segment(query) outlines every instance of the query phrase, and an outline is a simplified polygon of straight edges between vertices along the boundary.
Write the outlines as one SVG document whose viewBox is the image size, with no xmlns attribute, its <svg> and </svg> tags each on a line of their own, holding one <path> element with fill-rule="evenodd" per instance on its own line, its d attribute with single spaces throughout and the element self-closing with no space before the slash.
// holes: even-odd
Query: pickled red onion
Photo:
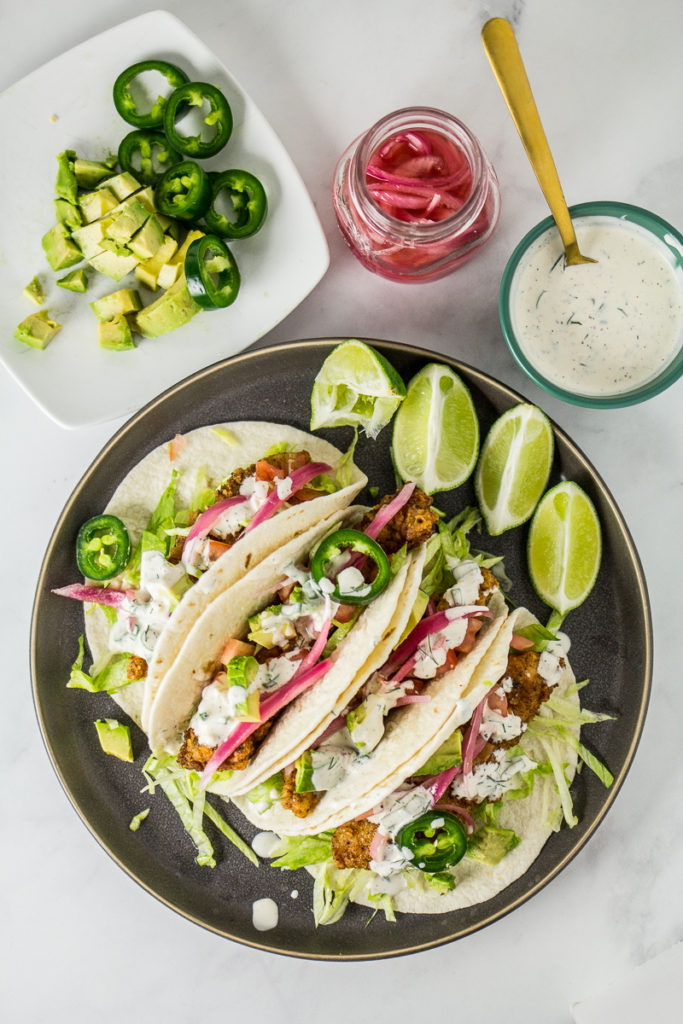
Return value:
<svg viewBox="0 0 683 1024">
<path fill-rule="evenodd" d="M 286 498 L 279 498 L 277 488 L 270 492 L 264 503 L 244 529 L 243 535 L 247 534 L 276 512 L 278 508 L 291 498 L 294 494 L 317 476 L 331 472 L 331 465 L 321 462 L 313 462 L 293 471 L 290 475 L 292 486 L 290 493 Z"/>
<path fill-rule="evenodd" d="M 182 558 L 183 564 L 191 564 L 197 544 L 204 539 L 224 512 L 238 504 L 243 504 L 249 499 L 245 496 L 238 495 L 220 501 L 206 509 L 196 520 L 187 536 L 183 547 Z"/>
<path fill-rule="evenodd" d="M 111 588 L 101 588 L 96 586 L 79 584 L 75 584 L 52 590 L 52 593 L 78 600 L 116 607 L 120 606 L 126 600 L 132 599 L 137 592 L 133 590 L 118 590 Z"/>
<path fill-rule="evenodd" d="M 416 487 L 415 482 L 410 482 L 405 484 L 394 498 L 385 506 L 379 509 L 370 525 L 363 532 L 369 537 L 376 540 L 384 527 L 408 501 Z"/>
<path fill-rule="evenodd" d="M 227 758 L 257 729 L 303 692 L 319 680 L 328 670 L 332 664 L 331 659 L 325 659 L 307 671 L 299 673 L 288 683 L 269 696 L 261 699 L 259 708 L 260 720 L 256 722 L 241 722 L 217 748 L 205 767 L 200 778 L 199 790 L 206 788 L 214 773 Z"/>
</svg>

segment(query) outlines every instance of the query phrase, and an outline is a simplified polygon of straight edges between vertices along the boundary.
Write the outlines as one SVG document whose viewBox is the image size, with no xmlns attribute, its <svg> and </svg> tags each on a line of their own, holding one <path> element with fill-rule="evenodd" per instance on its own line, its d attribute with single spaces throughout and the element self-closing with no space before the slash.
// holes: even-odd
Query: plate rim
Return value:
<svg viewBox="0 0 683 1024">
<path fill-rule="evenodd" d="M 357 962 L 379 960 L 408 955 L 448 944 L 480 930 L 503 918 L 537 894 L 577 856 L 603 821 L 618 795 L 631 768 L 641 739 L 652 689 L 653 659 L 652 609 L 642 563 L 628 526 L 608 486 L 582 450 L 553 419 L 549 417 L 554 431 L 599 487 L 619 528 L 635 572 L 639 604 L 644 619 L 644 676 L 637 717 L 624 762 L 604 798 L 594 820 L 583 835 L 578 835 L 564 856 L 531 887 L 504 907 L 488 915 L 482 920 L 465 926 L 452 933 L 409 947 L 385 950 L 370 954 L 317 954 L 271 946 L 265 941 L 254 941 L 207 922 L 179 907 L 136 875 L 98 833 L 72 794 L 60 768 L 58 755 L 49 742 L 38 692 L 36 655 L 39 607 L 45 590 L 45 579 L 61 525 L 92 474 L 119 443 L 157 408 L 175 394 L 237 362 L 257 360 L 286 349 L 329 349 L 347 338 L 328 337 L 299 339 L 240 353 L 199 370 L 173 385 L 151 400 L 118 428 L 93 459 L 73 488 L 62 509 L 48 541 L 37 580 L 31 615 L 30 638 L 30 664 L 32 697 L 43 743 L 53 769 L 71 805 L 97 843 L 124 872 L 144 890 L 183 918 L 215 934 L 248 947 L 297 959 L 333 962 Z M 403 342 L 359 337 L 360 341 L 389 350 L 396 350 L 423 360 L 443 362 L 497 389 L 514 402 L 527 402 L 526 398 L 513 388 L 482 370 L 442 353 Z"/>
</svg>

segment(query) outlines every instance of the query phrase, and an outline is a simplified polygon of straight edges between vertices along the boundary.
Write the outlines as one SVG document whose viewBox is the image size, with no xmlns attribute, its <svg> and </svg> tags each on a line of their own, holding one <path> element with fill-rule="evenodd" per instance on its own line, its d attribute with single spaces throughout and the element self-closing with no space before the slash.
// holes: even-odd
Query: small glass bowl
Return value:
<svg viewBox="0 0 683 1024">
<path fill-rule="evenodd" d="M 565 389 L 545 377 L 523 352 L 514 330 L 511 303 L 514 276 L 533 243 L 555 223 L 549 216 L 527 233 L 514 250 L 503 273 L 499 296 L 499 313 L 502 330 L 507 344 L 516 362 L 533 381 L 550 394 L 569 403 L 592 408 L 618 408 L 640 403 L 664 391 L 683 375 L 683 345 L 656 376 L 628 391 L 602 395 L 586 395 Z M 683 270 L 683 234 L 658 216 L 640 207 L 613 201 L 595 201 L 569 207 L 573 220 L 583 217 L 611 217 L 633 223 L 655 236 L 670 254 L 673 266 Z"/>
</svg>

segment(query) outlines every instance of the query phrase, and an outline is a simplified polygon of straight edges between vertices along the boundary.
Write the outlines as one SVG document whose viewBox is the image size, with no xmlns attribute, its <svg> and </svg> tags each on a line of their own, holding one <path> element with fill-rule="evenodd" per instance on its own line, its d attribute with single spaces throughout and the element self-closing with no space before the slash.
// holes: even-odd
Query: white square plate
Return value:
<svg viewBox="0 0 683 1024">
<path fill-rule="evenodd" d="M 76 427 L 115 418 L 138 408 L 167 387 L 195 371 L 238 352 L 273 328 L 311 292 L 330 264 L 326 239 L 309 195 L 289 155 L 257 107 L 214 54 L 184 24 L 165 11 L 154 11 L 122 24 L 74 48 L 20 81 L 0 96 L 0 137 L 12 140 L 12 151 L 21 154 L 21 181 L 0 220 L 0 361 L 46 413 L 64 427 Z M 111 92 L 117 75 L 134 62 L 152 57 L 172 60 L 193 79 L 214 83 L 224 92 L 232 108 L 235 128 L 225 150 L 202 164 L 208 169 L 245 168 L 262 180 L 269 199 L 268 217 L 257 236 L 230 244 L 243 276 L 239 297 L 230 308 L 200 314 L 184 327 L 157 339 L 141 340 L 135 350 L 107 351 L 97 345 L 97 323 L 88 302 L 135 280 L 127 277 L 120 283 L 93 273 L 87 294 L 75 295 L 55 285 L 57 275 L 47 266 L 40 238 L 56 223 L 53 202 L 58 153 L 70 148 L 86 159 L 100 159 L 113 152 L 132 127 L 118 117 Z M 63 328 L 44 352 L 32 349 L 12 338 L 16 325 L 37 308 L 21 292 L 36 273 L 46 287 L 46 306 Z"/>
</svg>

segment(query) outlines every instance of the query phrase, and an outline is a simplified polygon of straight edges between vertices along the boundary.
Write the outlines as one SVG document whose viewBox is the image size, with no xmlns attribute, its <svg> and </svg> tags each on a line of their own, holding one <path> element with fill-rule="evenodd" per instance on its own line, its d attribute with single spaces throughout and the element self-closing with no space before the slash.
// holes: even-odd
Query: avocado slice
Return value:
<svg viewBox="0 0 683 1024">
<path fill-rule="evenodd" d="M 155 215 L 152 214 L 136 234 L 132 237 L 128 243 L 131 251 L 141 260 L 150 259 L 154 257 L 164 243 L 165 237 Z"/>
<path fill-rule="evenodd" d="M 87 260 L 94 269 L 118 282 L 134 269 L 139 262 L 137 257 L 130 255 L 122 255 L 115 252 L 104 250 Z"/>
<path fill-rule="evenodd" d="M 72 266 L 84 259 L 81 251 L 72 239 L 68 230 L 63 223 L 58 223 L 42 237 L 41 243 L 48 261 L 54 271 Z"/>
<path fill-rule="evenodd" d="M 166 236 L 164 241 L 153 257 L 140 263 L 135 270 L 135 277 L 152 290 L 156 292 L 158 285 L 158 276 L 163 266 L 171 261 L 178 247 L 177 243 L 173 238 Z"/>
<path fill-rule="evenodd" d="M 173 285 L 180 275 L 182 271 L 182 267 L 178 264 L 170 263 L 164 263 L 159 270 L 157 280 L 158 286 L 164 289 L 168 289 Z"/>
<path fill-rule="evenodd" d="M 103 348 L 113 350 L 122 350 L 135 348 L 130 326 L 125 316 L 119 315 L 112 319 L 98 324 L 98 337 L 99 345 Z"/>
<path fill-rule="evenodd" d="M 108 190 L 114 194 L 119 201 L 123 200 L 140 189 L 141 185 L 133 175 L 128 172 L 122 172 L 101 182 L 99 188 Z"/>
<path fill-rule="evenodd" d="M 127 243 L 140 228 L 144 225 L 151 215 L 145 206 L 138 200 L 134 198 L 120 213 L 115 216 L 107 229 L 107 236 L 118 242 Z"/>
<path fill-rule="evenodd" d="M 74 170 L 74 162 L 76 158 L 76 152 L 68 150 L 61 153 L 57 156 L 58 164 L 58 169 L 55 186 L 55 190 L 58 196 L 63 198 L 72 204 L 76 204 L 78 200 L 78 182 Z"/>
<path fill-rule="evenodd" d="M 99 321 L 107 321 L 130 313 L 134 313 L 142 308 L 142 302 L 138 291 L 133 289 L 120 289 L 90 303 L 91 308 Z"/>
<path fill-rule="evenodd" d="M 63 277 L 57 280 L 57 285 L 68 290 L 79 293 L 85 293 L 88 286 L 88 271 L 84 268 L 71 271 Z"/>
<path fill-rule="evenodd" d="M 103 719 L 94 722 L 102 749 L 105 753 L 115 756 L 124 761 L 130 762 L 134 761 L 129 727 L 113 719 Z"/>
<path fill-rule="evenodd" d="M 87 223 L 95 221 L 105 215 L 118 206 L 119 200 L 113 192 L 106 188 L 102 187 L 92 192 L 83 194 L 79 201 L 80 208 L 84 219 Z"/>
<path fill-rule="evenodd" d="M 60 330 L 62 325 L 50 319 L 48 311 L 44 309 L 25 318 L 17 327 L 14 333 L 14 338 L 34 348 L 44 350 L 56 334 Z"/>
<path fill-rule="evenodd" d="M 156 337 L 180 327 L 191 320 L 193 316 L 201 311 L 188 292 L 184 271 L 180 278 L 157 300 L 137 313 L 135 317 L 135 326 L 139 333 L 148 338 Z"/>
<path fill-rule="evenodd" d="M 54 202 L 57 221 L 63 223 L 72 232 L 82 226 L 83 220 L 81 212 L 78 206 L 62 198 L 56 198 Z"/>
<path fill-rule="evenodd" d="M 45 301 L 45 294 L 41 283 L 38 277 L 34 276 L 30 283 L 23 289 L 23 294 L 37 305 L 42 306 Z"/>
<path fill-rule="evenodd" d="M 106 236 L 106 233 L 111 223 L 111 217 L 106 217 L 91 223 L 75 230 L 72 235 L 73 239 L 78 245 L 86 259 L 89 259 L 102 251 L 102 243 Z"/>
<path fill-rule="evenodd" d="M 313 770 L 312 759 L 310 750 L 307 750 L 296 759 L 295 766 L 296 770 L 295 783 L 295 789 L 296 793 L 307 793 L 317 791 L 313 782 Z"/>
<path fill-rule="evenodd" d="M 84 189 L 95 189 L 103 180 L 111 175 L 111 167 L 103 162 L 97 161 L 84 160 L 76 158 L 73 163 L 73 169 L 79 186 Z"/>
</svg>

